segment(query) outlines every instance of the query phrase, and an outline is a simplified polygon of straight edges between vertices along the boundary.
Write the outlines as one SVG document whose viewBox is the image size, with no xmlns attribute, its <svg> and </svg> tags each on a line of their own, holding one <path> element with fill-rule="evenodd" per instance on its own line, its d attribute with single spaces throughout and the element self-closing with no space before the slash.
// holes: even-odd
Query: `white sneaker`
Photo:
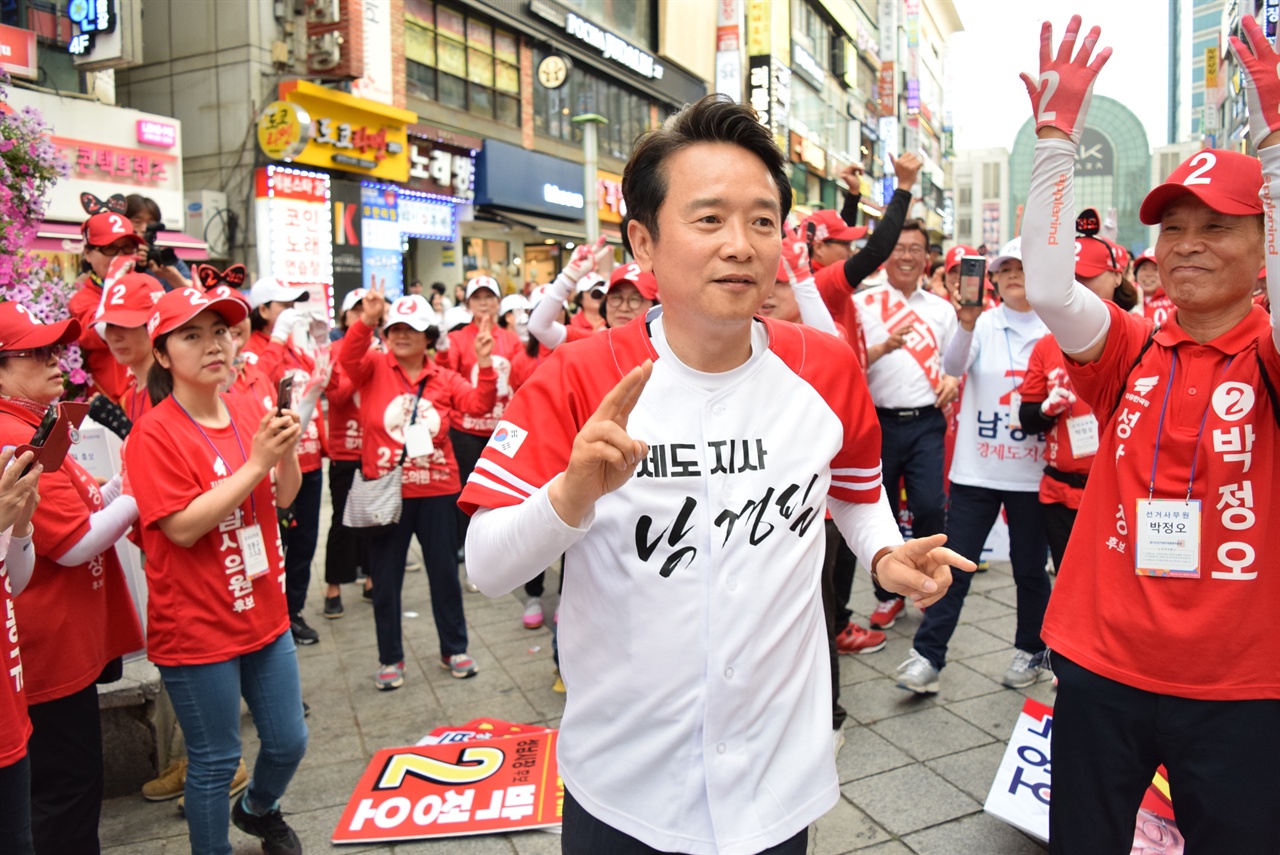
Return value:
<svg viewBox="0 0 1280 855">
<path fill-rule="evenodd" d="M 843 728 L 833 730 L 833 744 L 835 757 L 838 759 L 839 754 L 842 747 L 845 743 L 845 737 Z"/>
<path fill-rule="evenodd" d="M 939 689 L 939 670 L 913 648 L 910 652 L 908 659 L 897 668 L 898 678 L 897 687 L 919 694 L 937 693 Z"/>
<path fill-rule="evenodd" d="M 1028 687 L 1036 683 L 1044 669 L 1040 664 L 1032 665 L 1033 654 L 1019 649 L 1015 649 L 1011 663 L 1003 678 L 1002 683 L 1005 687 L 1019 689 Z"/>
<path fill-rule="evenodd" d="M 535 630 L 542 627 L 544 622 L 544 613 L 541 602 L 539 598 L 533 597 L 528 600 L 523 613 L 523 625 L 526 629 Z"/>
</svg>

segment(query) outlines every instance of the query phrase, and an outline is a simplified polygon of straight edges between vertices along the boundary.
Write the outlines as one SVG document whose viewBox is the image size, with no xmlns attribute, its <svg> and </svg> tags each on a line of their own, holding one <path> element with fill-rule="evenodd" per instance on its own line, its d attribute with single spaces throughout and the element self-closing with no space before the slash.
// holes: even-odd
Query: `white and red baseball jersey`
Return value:
<svg viewBox="0 0 1280 855">
<path fill-rule="evenodd" d="M 559 625 L 561 668 L 570 686 L 559 746 L 560 773 L 575 796 L 593 815 L 658 849 L 697 853 L 756 851 L 774 845 L 826 812 L 838 797 L 830 747 L 830 670 L 820 587 L 827 497 L 870 504 L 881 498 L 879 426 L 851 348 L 834 337 L 790 323 L 757 318 L 752 327 L 753 355 L 742 366 L 721 374 L 694 372 L 671 354 L 662 332 L 660 306 L 645 318 L 559 348 L 515 396 L 463 491 L 460 504 L 467 511 L 520 504 L 566 468 L 574 438 L 605 396 L 629 370 L 652 358 L 654 369 L 628 420 L 627 432 L 648 442 L 650 453 L 624 485 L 597 501 L 588 533 L 567 552 L 573 571 L 565 588 Z"/>
<path fill-rule="evenodd" d="M 1136 368 L 1131 369 L 1153 326 L 1109 302 L 1110 327 L 1104 352 L 1096 363 L 1069 366 L 1076 392 L 1092 405 L 1101 425 L 1100 446 L 1065 559 L 1071 567 L 1094 570 L 1059 576 L 1044 622 L 1043 638 L 1051 648 L 1098 674 L 1143 690 L 1199 700 L 1280 699 L 1273 622 L 1265 618 L 1266 606 L 1280 601 L 1280 577 L 1267 562 L 1280 552 L 1280 529 L 1265 509 L 1278 475 L 1275 457 L 1280 435 L 1259 363 L 1274 383 L 1280 380 L 1280 358 L 1272 341 L 1268 314 L 1256 306 L 1234 329 L 1201 345 L 1174 323 L 1160 329 Z M 1199 578 L 1163 578 L 1135 573 L 1137 500 L 1172 499 L 1182 508 L 1191 481 L 1191 499 L 1199 502 Z"/>
<path fill-rule="evenodd" d="M 373 330 L 358 319 L 339 343 L 339 363 L 360 395 L 361 447 L 362 472 L 366 479 L 380 478 L 397 466 L 405 447 L 405 429 L 411 423 L 428 425 L 433 445 L 429 455 L 405 458 L 403 472 L 403 497 L 412 498 L 451 495 L 461 490 L 459 471 L 449 436 L 449 427 L 465 415 L 479 416 L 492 411 L 497 397 L 497 373 L 493 368 L 475 369 L 475 384 L 468 383 L 462 376 L 427 359 L 424 370 L 417 376 L 408 377 L 393 355 L 370 348 Z M 413 413 L 418 387 L 424 380 L 423 392 Z"/>
<path fill-rule="evenodd" d="M 1044 444 L 1038 433 L 1027 433 L 1020 428 L 1015 414 L 1017 397 L 1035 343 L 1048 332 L 1035 314 L 1014 312 L 1003 305 L 993 310 L 983 312 L 976 321 L 965 366 L 965 382 L 957 424 L 955 445 L 948 477 L 954 483 L 1007 491 L 1036 491 L 1042 476 Z"/>
<path fill-rule="evenodd" d="M 1034 347 L 1020 389 L 1023 402 L 1043 403 L 1048 397 L 1050 389 L 1061 386 L 1072 387 L 1065 359 L 1055 337 L 1049 334 L 1039 340 Z M 1088 476 L 1095 456 L 1091 453 L 1077 457 L 1072 445 L 1069 427 L 1069 419 L 1086 419 L 1093 411 L 1078 395 L 1076 400 L 1063 412 L 1046 432 L 1043 463 L 1065 474 Z M 1045 474 L 1041 479 L 1039 498 L 1042 503 L 1063 505 L 1072 509 L 1079 509 L 1083 496 L 1083 488 L 1075 487 Z"/>
<path fill-rule="evenodd" d="M 259 649 L 289 628 L 289 616 L 284 592 L 285 574 L 277 521 L 274 473 L 260 481 L 250 496 L 193 545 L 185 548 L 172 542 L 159 527 L 158 521 L 185 508 L 243 466 L 266 408 L 248 394 L 223 395 L 234 428 L 197 427 L 171 395 L 154 408 L 134 429 L 124 447 L 125 466 L 138 504 L 148 586 L 147 658 L 159 665 L 174 666 L 221 662 Z M 250 579 L 238 531 L 255 524 L 260 528 L 268 566 L 266 574 Z"/>
<path fill-rule="evenodd" d="M 90 515 L 104 506 L 97 481 L 68 454 L 60 468 L 42 473 L 39 484 L 40 500 L 32 519 L 36 562 L 30 582 L 13 606 L 22 641 L 22 664 L 28 703 L 35 704 L 66 697 L 93 683 L 108 662 L 142 646 L 142 633 L 115 548 L 109 548 L 81 565 L 61 566 L 57 562 L 90 531 Z M 8 399 L 0 399 L 0 445 L 20 446 L 27 443 L 42 416 Z"/>
</svg>

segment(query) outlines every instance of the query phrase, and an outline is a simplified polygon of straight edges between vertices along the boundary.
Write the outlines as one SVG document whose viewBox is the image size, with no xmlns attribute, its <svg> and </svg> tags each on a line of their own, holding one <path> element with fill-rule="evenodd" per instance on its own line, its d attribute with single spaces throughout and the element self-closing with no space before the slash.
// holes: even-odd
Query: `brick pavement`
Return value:
<svg viewBox="0 0 1280 855">
<path fill-rule="evenodd" d="M 810 830 L 810 855 L 1020 855 L 1045 851 L 1038 843 L 982 812 L 982 805 L 1025 695 L 1052 704 L 1052 685 L 1046 680 L 1021 693 L 998 685 L 1012 654 L 1015 591 L 1008 565 L 997 564 L 974 580 L 937 697 L 916 697 L 896 688 L 891 677 L 908 652 L 920 614 L 910 609 L 889 632 L 888 648 L 874 655 L 841 657 L 842 699 L 850 715 L 838 764 L 842 800 Z M 473 654 L 481 670 L 476 679 L 457 681 L 438 667 L 438 649 L 423 571 L 406 575 L 404 606 L 418 616 L 404 618 L 407 659 L 406 686 L 388 694 L 375 691 L 372 678 L 377 665 L 372 613 L 354 585 L 344 588 L 347 616 L 334 622 L 321 618 L 323 586 L 314 579 L 306 617 L 322 636 L 319 644 L 299 649 L 304 695 L 311 707 L 309 751 L 282 805 L 308 852 L 375 852 L 402 855 L 552 855 L 559 852 L 558 836 L 541 831 L 378 846 L 333 846 L 328 840 L 357 778 L 376 749 L 411 744 L 438 724 L 459 724 L 481 715 L 557 727 L 565 698 L 553 692 L 550 629 L 527 631 L 521 624 L 522 602 L 515 595 L 492 601 L 479 594 L 464 594 Z M 176 813 L 176 802 L 150 803 L 135 795 L 105 803 L 100 836 L 107 855 L 175 855 L 189 852 L 185 822 Z M 857 578 L 851 605 L 863 621 L 875 604 L 867 578 Z M 261 851 L 255 840 L 231 829 L 236 855 L 254 855 Z M 246 759 L 252 764 L 257 742 L 247 712 L 243 720 Z M 554 607 L 557 573 L 548 573 L 547 613 Z"/>
</svg>

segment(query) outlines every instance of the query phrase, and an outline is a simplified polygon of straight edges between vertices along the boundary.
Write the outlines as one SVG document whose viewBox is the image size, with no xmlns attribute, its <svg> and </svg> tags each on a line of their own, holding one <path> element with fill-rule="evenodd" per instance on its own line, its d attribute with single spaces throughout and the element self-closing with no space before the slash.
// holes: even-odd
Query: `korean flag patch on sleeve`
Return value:
<svg viewBox="0 0 1280 855">
<path fill-rule="evenodd" d="M 497 425 L 487 445 L 508 457 L 512 459 L 528 435 L 528 431 L 502 419 Z"/>
</svg>

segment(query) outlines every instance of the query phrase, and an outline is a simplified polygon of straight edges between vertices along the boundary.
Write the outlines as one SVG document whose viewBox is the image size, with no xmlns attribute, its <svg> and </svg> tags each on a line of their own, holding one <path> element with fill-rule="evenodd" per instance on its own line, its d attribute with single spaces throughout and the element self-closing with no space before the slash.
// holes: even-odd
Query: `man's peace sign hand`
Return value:
<svg viewBox="0 0 1280 855">
<path fill-rule="evenodd" d="M 589 418 L 575 437 L 568 465 L 563 473 L 551 483 L 548 494 L 552 505 L 562 520 L 575 527 L 579 525 L 602 496 L 620 487 L 631 477 L 640 461 L 648 454 L 648 444 L 630 437 L 626 430 L 628 419 L 652 372 L 652 361 L 647 361 L 629 372 L 603 399 L 594 414 Z"/>
</svg>

